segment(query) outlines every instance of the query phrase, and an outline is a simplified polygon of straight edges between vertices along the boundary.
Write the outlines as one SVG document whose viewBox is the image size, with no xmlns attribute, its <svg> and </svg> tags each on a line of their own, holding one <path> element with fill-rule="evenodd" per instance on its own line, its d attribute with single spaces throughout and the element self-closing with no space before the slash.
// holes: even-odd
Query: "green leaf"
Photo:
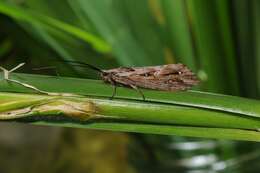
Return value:
<svg viewBox="0 0 260 173">
<path fill-rule="evenodd" d="M 240 84 L 242 89 L 243 95 L 250 97 L 256 98 L 257 96 L 257 82 L 256 73 L 257 69 L 256 62 L 254 54 L 254 44 L 253 25 L 253 21 L 252 10 L 250 10 L 253 1 L 236 0 L 233 4 L 233 8 L 234 24 L 236 30 L 235 34 L 237 42 L 237 47 L 239 66 L 239 73 L 241 77 Z"/>
<path fill-rule="evenodd" d="M 30 10 L 29 9 L 25 10 L 21 8 L 9 5 L 5 3 L 1 2 L 0 3 L 0 13 L 2 13 L 20 21 L 26 22 L 31 24 L 38 25 L 45 28 L 46 29 L 50 28 L 54 28 L 60 30 L 60 31 L 68 33 L 91 44 L 97 50 L 104 53 L 110 52 L 110 46 L 105 42 L 101 39 L 97 37 L 92 34 L 72 25 L 65 23 L 57 19 L 49 17 L 50 16 L 40 14 Z"/>
<path fill-rule="evenodd" d="M 226 21 L 225 22 L 226 18 L 223 17 L 224 13 L 220 14 L 222 9 L 225 12 L 222 5 L 216 6 L 215 1 L 199 0 L 194 1 L 186 1 L 188 6 L 188 11 L 191 17 L 191 28 L 194 35 L 194 44 L 196 48 L 197 56 L 199 60 L 200 67 L 202 71 L 204 82 L 204 90 L 217 92 L 218 93 L 224 93 L 237 94 L 238 90 L 236 85 L 237 81 L 234 64 L 234 60 L 232 56 L 234 53 L 232 49 L 227 49 L 230 43 L 230 38 L 229 38 L 231 34 Z M 219 25 L 219 23 L 225 24 L 227 25 Z M 228 60 L 226 55 L 229 55 Z M 227 33 L 221 33 L 223 32 L 229 32 Z M 232 76 L 234 78 L 228 78 Z M 229 36 L 226 38 L 222 37 Z"/>
<path fill-rule="evenodd" d="M 238 76 L 238 69 L 237 67 L 238 63 L 238 59 L 236 59 L 235 40 L 233 36 L 232 30 L 231 28 L 232 24 L 231 19 L 229 12 L 229 5 L 228 1 L 224 0 L 215 0 L 217 17 L 219 22 L 219 29 L 223 50 L 223 56 L 226 57 L 222 59 L 226 67 L 228 72 L 226 73 L 227 77 L 229 80 L 227 82 L 229 87 L 231 91 L 228 93 L 232 93 L 234 95 L 239 95 L 240 93 L 239 81 Z"/>
<path fill-rule="evenodd" d="M 120 9 L 118 9 L 113 1 L 103 1 L 81 0 L 77 0 L 73 2 L 78 4 L 82 9 L 84 13 L 91 21 L 101 36 L 111 45 L 113 53 L 117 59 L 119 63 L 126 66 L 141 65 L 148 65 L 161 64 L 164 60 L 160 57 L 156 57 L 154 56 L 150 57 L 147 53 L 142 47 L 139 41 L 135 37 L 132 31 L 124 19 L 121 13 Z"/>
<path fill-rule="evenodd" d="M 181 92 L 166 92 L 142 89 L 147 101 L 143 101 L 141 96 L 134 90 L 123 87 L 118 88 L 116 96 L 113 100 L 109 99 L 113 91 L 113 87 L 100 81 L 84 79 L 44 76 L 38 75 L 12 74 L 12 78 L 32 85 L 42 90 L 50 92 L 80 94 L 72 96 L 51 96 L 35 94 L 36 95 L 24 94 L 22 95 L 2 92 L 9 92 L 32 93 L 34 91 L 19 85 L 2 81 L 0 84 L 0 96 L 6 98 L 0 104 L 0 111 L 4 110 L 4 117 L 8 116 L 7 112 L 17 112 L 24 111 L 28 104 L 24 105 L 26 99 L 30 100 L 30 110 L 34 112 L 33 114 L 26 114 L 22 117 L 40 116 L 36 120 L 37 123 L 44 124 L 51 124 L 59 126 L 67 126 L 83 128 L 98 128 L 110 130 L 161 134 L 206 137 L 248 140 L 259 140 L 260 133 L 256 131 L 260 128 L 260 101 L 238 97 L 193 91 Z M 89 104 L 93 105 L 86 110 L 81 108 L 76 110 L 81 110 L 84 112 L 90 112 L 92 116 L 102 117 L 100 118 L 90 118 L 90 121 L 61 120 L 57 120 L 56 116 L 60 116 L 67 106 L 73 107 L 75 103 L 82 105 Z M 49 108 L 54 104 L 62 104 L 66 102 L 62 110 L 58 109 L 60 106 L 53 107 L 56 109 L 47 112 L 43 111 L 39 108 Z M 51 113 L 53 118 L 43 118 Z M 17 97 L 17 102 L 12 101 Z M 253 136 L 245 136 L 250 133 Z M 34 99 L 37 103 L 32 103 Z M 76 115 L 72 111 L 71 115 Z M 94 110 L 89 111 L 92 107 Z"/>
<path fill-rule="evenodd" d="M 170 45 L 173 50 L 175 59 L 179 62 L 181 62 L 189 66 L 189 68 L 190 68 L 195 71 L 197 67 L 195 60 L 194 47 L 193 47 L 191 34 L 188 22 L 188 18 L 186 10 L 185 2 L 182 0 L 174 0 L 176 1 L 168 0 L 162 0 L 164 1 L 160 1 L 162 7 L 162 11 L 164 14 L 166 22 L 165 23 L 166 30 L 168 31 L 166 35 L 170 37 Z"/>
<path fill-rule="evenodd" d="M 115 0 L 117 8 L 122 15 L 122 17 L 126 23 L 132 33 L 133 37 L 137 40 L 139 45 L 145 52 L 149 58 L 148 62 L 142 65 L 145 65 L 150 64 L 150 61 L 155 62 L 156 65 L 161 64 L 165 64 L 166 61 L 164 57 L 164 45 L 159 33 L 159 27 L 155 20 L 154 16 L 152 14 L 151 10 L 149 9 L 149 5 L 148 1 L 130 0 L 132 1 L 126 0 Z"/>
<path fill-rule="evenodd" d="M 42 122 L 40 121 L 33 124 L 45 125 L 60 126 L 64 127 L 83 128 L 109 130 L 125 132 L 129 132 L 142 133 L 150 134 L 171 135 L 181 136 L 194 137 L 211 138 L 222 139 L 237 140 L 256 141 L 260 141 L 260 133 L 256 131 L 244 130 L 237 129 L 215 128 L 193 127 L 187 126 L 161 125 L 134 123 L 123 123 L 125 122 L 116 123 L 112 122 L 108 123 L 92 123 L 87 125 L 83 125 L 70 123 L 66 123 L 58 124 L 60 123 Z"/>
<path fill-rule="evenodd" d="M 260 2 L 255 0 L 252 1 L 253 17 L 253 28 L 255 45 L 254 48 L 255 61 L 256 71 L 256 76 L 258 96 L 259 96 L 260 92 L 260 48 L 259 50 L 260 44 L 260 32 L 259 34 L 260 25 L 259 21 L 260 15 Z"/>
</svg>

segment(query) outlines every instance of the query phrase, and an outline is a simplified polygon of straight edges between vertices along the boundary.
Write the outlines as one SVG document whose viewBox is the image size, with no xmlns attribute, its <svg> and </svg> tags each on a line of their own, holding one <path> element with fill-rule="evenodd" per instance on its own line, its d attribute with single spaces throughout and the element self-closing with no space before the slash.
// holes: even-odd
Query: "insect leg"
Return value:
<svg viewBox="0 0 260 173">
<path fill-rule="evenodd" d="M 59 76 L 60 78 L 60 73 L 59 75 L 57 68 L 54 66 L 45 66 L 43 67 L 34 68 L 31 70 L 53 70 L 58 78 Z"/>
<path fill-rule="evenodd" d="M 136 86 L 134 85 L 129 85 L 134 89 L 138 91 L 138 92 L 142 97 L 145 102 L 145 97 L 141 90 Z"/>
<path fill-rule="evenodd" d="M 117 85 L 115 84 L 113 84 L 114 89 L 113 92 L 112 97 L 111 95 L 110 100 L 112 100 L 116 94 Z"/>
</svg>

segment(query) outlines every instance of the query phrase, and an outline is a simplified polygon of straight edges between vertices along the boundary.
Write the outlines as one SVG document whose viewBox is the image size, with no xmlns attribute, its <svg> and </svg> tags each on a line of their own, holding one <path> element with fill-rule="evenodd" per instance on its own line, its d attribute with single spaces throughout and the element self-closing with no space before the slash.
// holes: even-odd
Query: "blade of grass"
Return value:
<svg viewBox="0 0 260 173">
<path fill-rule="evenodd" d="M 81 0 L 77 0 L 73 3 L 78 3 L 86 15 L 91 21 L 96 28 L 96 29 L 102 36 L 111 46 L 114 54 L 120 64 L 128 66 L 139 65 L 151 65 L 158 64 L 162 61 L 157 56 L 156 59 L 149 57 L 147 53 L 143 50 L 131 31 L 125 20 L 124 21 L 122 15 L 115 5 L 114 1 L 103 1 Z"/>
<path fill-rule="evenodd" d="M 87 126 L 70 123 L 58 124 L 60 123 L 42 122 L 38 122 L 33 124 L 43 125 L 47 125 L 78 128 L 80 127 L 83 128 L 95 129 L 108 130 L 126 132 L 144 133 L 149 134 L 172 135 L 180 136 L 195 137 L 209 138 L 222 139 L 236 140 L 255 141 L 260 141 L 260 133 L 256 131 L 244 130 L 236 129 L 214 128 L 192 127 L 179 126 L 159 125 L 149 124 L 127 123 L 96 123 L 88 124 Z"/>
<path fill-rule="evenodd" d="M 197 67 L 196 66 L 195 57 L 193 48 L 191 35 L 188 23 L 188 16 L 186 15 L 185 2 L 182 0 L 174 0 L 176 1 L 168 0 L 163 0 L 165 1 L 160 1 L 162 7 L 162 11 L 165 17 L 166 21 L 165 26 L 168 34 L 166 35 L 170 36 L 170 46 L 173 50 L 175 59 L 178 61 L 176 62 L 181 62 L 189 66 L 192 70 L 196 71 Z"/>
<path fill-rule="evenodd" d="M 154 61 L 155 64 L 165 64 L 165 60 L 163 52 L 164 48 L 164 46 L 159 33 L 158 35 L 159 28 L 149 8 L 149 6 L 148 1 L 144 1 L 134 0 L 130 1 L 126 0 L 115 0 L 118 11 L 122 14 L 122 18 L 127 22 L 126 24 L 130 29 L 134 38 L 138 41 L 139 46 L 143 49 L 149 58 L 148 62 L 145 63 L 149 65 L 149 61 Z"/>
<path fill-rule="evenodd" d="M 81 26 L 88 31 L 92 31 L 90 32 L 93 33 L 98 34 L 94 27 L 93 26 L 93 25 L 90 21 L 89 19 L 82 10 L 82 8 L 80 6 L 79 7 L 77 2 L 76 4 L 74 0 L 68 0 L 68 3 L 75 14 L 80 22 Z"/>
<path fill-rule="evenodd" d="M 105 42 L 101 39 L 79 28 L 63 22 L 59 20 L 52 18 L 48 16 L 39 14 L 35 12 L 28 10 L 24 10 L 21 8 L 9 5 L 5 3 L 1 2 L 0 3 L 0 13 L 2 13 L 16 19 L 20 21 L 24 21 L 29 23 L 38 25 L 47 29 L 49 28 L 47 27 L 52 27 L 57 29 L 63 32 L 69 33 L 70 34 L 91 44 L 98 51 L 105 53 L 110 52 L 110 46 Z"/>
<path fill-rule="evenodd" d="M 24 117 L 33 117 L 38 116 L 44 118 L 45 115 L 54 115 L 54 121 L 57 116 L 63 115 L 80 120 L 86 120 L 90 119 L 93 121 L 99 121 L 101 117 L 103 121 L 127 121 L 143 123 L 149 123 L 171 125 L 176 125 L 208 127 L 227 128 L 248 129 L 255 130 L 260 128 L 260 120 L 257 118 L 252 118 L 245 115 L 239 115 L 231 113 L 211 110 L 206 110 L 194 107 L 180 106 L 168 104 L 149 102 L 142 102 L 126 99 L 122 99 L 110 100 L 106 98 L 96 98 L 77 96 L 54 96 L 34 95 L 24 95 L 1 92 L 1 97 L 6 99 L 1 101 L 0 108 L 0 119 L 10 119 Z"/>
<path fill-rule="evenodd" d="M 228 1 L 224 0 L 215 0 L 217 16 L 219 23 L 219 30 L 221 38 L 221 41 L 223 49 L 223 54 L 225 58 L 222 58 L 226 67 L 228 72 L 226 73 L 228 81 L 226 81 L 229 87 L 230 92 L 229 93 L 233 95 L 239 95 L 240 93 L 239 83 L 238 76 L 238 72 L 237 65 L 238 65 L 235 52 L 235 44 L 232 33 L 231 27 L 232 25 L 229 12 L 229 5 Z"/>
<path fill-rule="evenodd" d="M 256 79 L 257 83 L 258 97 L 260 94 L 260 32 L 259 34 L 260 24 L 259 20 L 260 18 L 260 2 L 255 0 L 252 1 L 253 17 L 253 24 L 254 36 L 255 42 L 254 47 L 256 63 L 256 74 L 257 78 Z"/>
<path fill-rule="evenodd" d="M 40 15 L 31 16 L 30 9 L 28 13 L 22 14 L 29 18 L 34 18 L 32 20 L 28 19 L 29 20 L 28 24 L 24 22 L 18 22 L 26 31 L 35 37 L 37 41 L 42 40 L 62 58 L 62 59 L 69 60 L 86 61 L 86 56 L 88 63 L 93 64 L 98 64 L 102 67 L 112 66 L 111 61 L 115 62 L 116 61 L 108 58 L 104 59 L 102 54 L 98 54 L 81 40 L 77 39 L 70 34 L 62 31 L 59 28 L 53 27 L 40 21 L 35 21 L 34 22 L 35 18 L 32 17 L 39 16 Z M 95 76 L 92 71 L 86 70 L 73 66 L 68 69 L 78 72 L 82 73 L 86 76 L 91 77 Z M 37 61 L 35 64 L 39 64 L 42 66 L 53 66 L 53 59 L 58 57 L 55 55 L 51 55 L 49 59 L 51 61 L 45 61 L 38 63 L 37 62 L 41 60 L 37 59 Z M 20 13 L 19 13 L 14 16 L 19 17 Z M 55 66 L 60 66 L 56 62 Z M 63 72 L 63 69 L 59 70 Z M 31 50 L 28 51 L 32 52 Z M 41 46 L 43 45 L 38 45 Z"/>
<path fill-rule="evenodd" d="M 259 128 L 260 124 L 260 119 L 252 119 L 241 116 L 216 112 L 212 112 L 207 110 L 170 105 L 165 105 L 149 102 L 143 103 L 134 101 L 117 99 L 112 101 L 106 98 L 102 98 L 98 99 L 79 96 L 68 97 L 64 96 L 51 96 L 35 94 L 29 94 L 7 93 L 0 92 L 0 119 L 5 120 L 12 120 L 26 122 L 33 122 L 37 124 L 42 124 L 69 127 L 86 128 L 92 128 L 132 132 L 151 133 L 157 134 L 176 135 L 199 137 L 205 137 L 231 139 L 250 140 L 259 141 L 260 132 L 251 131 L 247 128 Z M 70 119 L 61 119 L 62 115 Z"/>
<path fill-rule="evenodd" d="M 37 95 L 24 94 L 24 98 L 18 94 L 6 93 L 1 93 L 2 98 L 0 103 L 2 112 L 14 111 L 15 114 L 23 112 L 29 106 L 30 110 L 35 112 L 29 116 L 40 116 L 36 120 L 67 126 L 69 124 L 70 126 L 111 129 L 115 129 L 120 130 L 119 126 L 123 126 L 122 131 L 130 127 L 124 125 L 124 123 L 136 126 L 135 132 L 148 132 L 149 127 L 165 129 L 156 133 L 162 134 L 182 134 L 186 136 L 197 134 L 194 136 L 207 137 L 211 136 L 206 132 L 200 135 L 194 130 L 209 129 L 216 129 L 216 131 L 232 131 L 235 133 L 251 133 L 257 134 L 259 132 L 253 132 L 248 129 L 257 130 L 260 126 L 260 109 L 258 109 L 260 101 L 230 96 L 220 95 L 198 92 L 182 92 L 172 93 L 149 90 L 142 90 L 146 97 L 147 102 L 142 102 L 140 96 L 131 89 L 123 88 L 118 88 L 117 97 L 112 101 L 108 99 L 111 95 L 112 91 L 112 86 L 105 84 L 100 81 L 82 79 L 44 76 L 38 75 L 12 74 L 12 78 L 34 85 L 40 89 L 52 92 L 64 92 L 85 95 L 89 97 L 76 96 L 74 97 L 50 96 L 35 94 Z M 95 119 L 91 119 L 95 122 L 89 122 L 59 121 L 56 117 L 44 119 L 45 115 L 54 115 L 61 116 L 63 111 L 70 110 L 76 102 L 80 106 L 92 103 L 95 106 L 87 106 L 87 115 L 97 115 L 103 117 L 103 120 Z M 2 81 L 0 84 L 0 91 L 31 93 L 32 91 L 26 88 L 10 83 Z M 234 139 L 242 139 L 249 140 L 250 137 L 236 137 L 232 138 L 231 134 L 227 135 L 222 135 L 215 133 L 217 138 L 220 137 Z M 65 106 L 56 106 L 65 102 Z M 79 107 L 75 110 L 86 110 Z M 183 127 L 183 129 L 178 132 L 179 127 Z M 157 132 L 150 129 L 152 134 Z M 69 105 L 70 109 L 64 109 Z M 40 111 L 42 107 L 46 111 Z M 72 111 L 69 115 L 75 115 Z M 8 117 L 11 114 L 3 114 Z M 91 114 L 90 108 L 94 109 Z M 122 123 L 122 125 L 113 125 Z"/>
<path fill-rule="evenodd" d="M 236 38 L 236 44 L 237 42 L 236 48 L 239 59 L 239 73 L 241 77 L 240 84 L 242 88 L 243 92 L 243 95 L 254 98 L 258 97 L 257 96 L 257 90 L 256 85 L 257 87 L 256 78 L 256 66 L 253 47 L 253 32 L 252 21 L 253 17 L 252 16 L 252 12 L 250 8 L 251 6 L 251 1 L 237 0 L 235 2 L 234 0 L 232 5 L 233 9 L 234 22 L 236 30 L 235 34 Z"/>
<path fill-rule="evenodd" d="M 193 91 L 179 92 L 169 92 L 149 90 L 142 89 L 147 101 L 162 103 L 179 105 L 193 107 L 197 107 L 205 109 L 235 113 L 243 115 L 243 114 L 254 117 L 258 117 L 260 112 L 259 101 L 252 99 L 248 99 L 234 96 L 224 95 L 212 93 Z M 28 83 L 41 89 L 52 92 L 69 92 L 77 94 L 89 95 L 90 96 L 111 97 L 113 90 L 113 86 L 106 84 L 102 81 L 97 80 L 81 79 L 77 78 L 55 77 L 39 75 L 23 74 L 19 74 L 13 73 L 12 78 L 23 82 Z M 142 101 L 142 97 L 134 90 L 122 87 L 119 87 L 115 98 L 127 99 L 131 99 L 138 100 Z M 4 82 L 0 82 L 0 87 L 1 91 L 7 91 L 32 92 L 32 91 L 20 86 L 10 85 Z M 2 74 L 0 72 L 0 78 L 2 78 Z"/>
<path fill-rule="evenodd" d="M 259 106 L 259 101 L 257 100 L 225 95 L 193 91 L 181 92 L 176 92 L 172 93 L 159 91 L 149 90 L 141 89 L 146 97 L 147 101 L 162 103 L 179 105 L 182 106 L 197 107 L 205 109 L 221 111 L 240 114 L 254 117 L 258 117 L 260 110 Z M 61 78 L 46 76 L 39 75 L 19 74 L 12 74 L 12 78 L 18 80 L 25 82 L 35 86 L 41 89 L 52 92 L 69 92 L 77 94 L 83 94 L 91 96 L 110 97 L 113 91 L 113 87 L 100 81 L 86 79 L 70 78 Z M 119 87 L 117 93 L 116 98 L 127 99 L 142 100 L 142 98 L 135 90 Z M 0 82 L 1 91 L 33 92 L 26 88 L 19 86 L 13 85 L 9 85 L 5 82 Z"/>
<path fill-rule="evenodd" d="M 227 74 L 229 72 L 223 63 L 224 61 L 223 49 L 222 44 L 220 38 L 218 27 L 218 22 L 216 13 L 216 9 L 215 5 L 213 1 L 201 0 L 197 0 L 195 1 L 186 1 L 188 8 L 188 12 L 191 17 L 191 28 L 194 35 L 194 40 L 196 51 L 198 54 L 201 70 L 207 75 L 203 77 L 204 81 L 204 90 L 208 91 L 212 91 L 220 93 L 224 93 L 226 92 L 233 93 L 229 89 L 227 83 L 222 81 L 228 81 Z"/>
</svg>

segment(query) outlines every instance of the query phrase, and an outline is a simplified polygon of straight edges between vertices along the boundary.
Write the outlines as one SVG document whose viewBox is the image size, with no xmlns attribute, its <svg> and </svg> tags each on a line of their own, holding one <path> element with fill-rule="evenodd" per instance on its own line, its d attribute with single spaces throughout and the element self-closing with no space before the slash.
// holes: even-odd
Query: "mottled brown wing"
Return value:
<svg viewBox="0 0 260 173">
<path fill-rule="evenodd" d="M 143 88 L 153 89 L 157 90 L 172 91 L 185 90 L 190 88 L 194 85 L 198 84 L 199 81 L 196 77 L 185 65 L 181 64 L 167 64 L 169 65 L 157 66 L 146 67 L 126 68 L 121 68 L 108 70 L 108 72 L 115 72 L 113 76 L 112 77 L 115 82 L 126 86 L 135 86 Z"/>
</svg>

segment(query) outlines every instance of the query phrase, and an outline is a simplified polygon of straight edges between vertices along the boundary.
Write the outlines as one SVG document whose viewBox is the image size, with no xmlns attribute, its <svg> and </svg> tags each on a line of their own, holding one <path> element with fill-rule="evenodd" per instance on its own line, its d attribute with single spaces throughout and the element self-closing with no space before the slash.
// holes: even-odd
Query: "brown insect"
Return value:
<svg viewBox="0 0 260 173">
<path fill-rule="evenodd" d="M 111 100 L 115 95 L 117 86 L 125 86 L 130 87 L 138 91 L 142 96 L 145 101 L 145 97 L 139 88 L 144 88 L 165 91 L 177 91 L 186 90 L 199 83 L 199 81 L 195 75 L 193 74 L 191 70 L 184 65 L 179 63 L 177 64 L 170 64 L 158 66 L 138 67 L 121 67 L 113 69 L 106 70 L 102 70 L 89 64 L 81 62 L 73 61 L 66 61 L 72 63 L 78 66 L 84 67 L 88 67 L 95 70 L 100 72 L 102 80 L 113 85 L 114 87 L 114 91 L 111 97 Z"/>
</svg>

